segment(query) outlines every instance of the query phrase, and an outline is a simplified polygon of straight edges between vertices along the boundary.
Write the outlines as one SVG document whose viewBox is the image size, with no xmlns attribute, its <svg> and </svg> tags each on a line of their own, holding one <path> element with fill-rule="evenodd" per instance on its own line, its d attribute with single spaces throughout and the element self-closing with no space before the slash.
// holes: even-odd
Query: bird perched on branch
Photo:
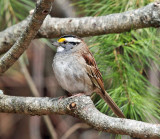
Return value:
<svg viewBox="0 0 160 139">
<path fill-rule="evenodd" d="M 125 118 L 125 116 L 124 115 L 116 104 L 105 90 L 102 78 L 100 71 L 99 71 L 94 58 L 92 54 L 89 50 L 85 42 L 80 38 L 76 36 L 70 35 L 66 35 L 58 39 L 58 41 L 53 43 L 53 45 L 57 46 L 57 52 L 54 58 L 53 63 L 53 68 L 55 75 L 56 78 L 62 88 L 71 94 L 74 95 L 74 94 L 83 93 L 87 95 L 91 95 L 94 91 L 95 92 L 101 96 L 109 106 L 116 115 L 121 118 Z"/>
</svg>

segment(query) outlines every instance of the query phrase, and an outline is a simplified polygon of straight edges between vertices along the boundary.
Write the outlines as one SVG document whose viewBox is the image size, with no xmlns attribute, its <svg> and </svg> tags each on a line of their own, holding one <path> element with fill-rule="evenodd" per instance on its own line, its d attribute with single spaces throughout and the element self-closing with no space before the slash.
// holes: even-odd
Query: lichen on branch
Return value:
<svg viewBox="0 0 160 139">
<path fill-rule="evenodd" d="M 112 14 L 104 16 L 94 17 L 69 18 L 53 18 L 49 16 L 48 15 L 44 22 L 37 35 L 36 38 L 55 38 L 65 34 L 73 34 L 81 37 L 92 36 L 108 34 L 115 33 L 120 33 L 132 30 L 133 29 L 137 29 L 149 27 L 159 27 L 160 25 L 160 3 L 158 2 L 153 2 L 155 3 L 151 3 L 144 7 L 138 9 L 125 12 L 121 13 Z M 12 46 L 26 26 L 28 24 L 30 17 L 29 17 L 24 20 L 16 25 L 13 26 L 1 32 L 0 33 L 0 54 L 4 53 L 5 52 Z"/>
<path fill-rule="evenodd" d="M 14 64 L 23 53 L 28 47 L 32 39 L 34 39 L 46 16 L 50 13 L 51 9 L 51 4 L 53 0 L 39 0 L 35 9 L 35 11 L 32 16 L 30 20 L 29 21 L 25 26 L 26 26 L 23 31 L 22 31 L 20 36 L 18 36 L 14 42 L 15 42 L 11 49 L 3 56 L 0 59 L 0 74 L 4 73 L 8 68 Z M 5 38 L 5 35 L 4 36 Z"/>
<path fill-rule="evenodd" d="M 104 114 L 103 114 L 96 109 L 92 101 L 89 96 L 81 95 L 83 96 L 74 96 L 67 98 L 61 99 L 57 98 L 39 97 L 23 97 L 9 96 L 1 94 L 0 95 L 0 112 L 11 113 L 16 113 L 32 115 L 36 115 L 57 114 L 66 114 L 71 115 L 80 119 L 94 128 L 100 131 L 103 131 L 118 134 L 125 135 L 129 135 L 133 137 L 140 138 L 155 139 L 159 139 L 160 137 L 160 126 L 159 124 L 155 124 L 145 123 L 144 122 L 127 119 L 118 118 L 110 117 Z"/>
</svg>

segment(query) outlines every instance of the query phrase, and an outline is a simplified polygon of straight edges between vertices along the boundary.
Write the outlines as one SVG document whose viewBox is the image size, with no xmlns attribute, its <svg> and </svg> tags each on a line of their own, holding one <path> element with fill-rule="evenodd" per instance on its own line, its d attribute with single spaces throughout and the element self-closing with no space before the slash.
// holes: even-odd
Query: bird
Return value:
<svg viewBox="0 0 160 139">
<path fill-rule="evenodd" d="M 80 37 L 73 35 L 65 35 L 60 37 L 57 41 L 53 42 L 53 45 L 57 47 L 57 51 L 54 57 L 52 66 L 56 78 L 60 86 L 67 92 L 71 95 L 75 95 L 80 93 L 84 93 L 86 95 L 90 95 L 94 92 L 101 96 L 101 97 L 109 106 L 114 113 L 120 118 L 125 118 L 125 116 L 117 105 L 105 90 L 103 81 L 102 76 L 98 68 L 95 60 L 87 45 Z"/>
</svg>

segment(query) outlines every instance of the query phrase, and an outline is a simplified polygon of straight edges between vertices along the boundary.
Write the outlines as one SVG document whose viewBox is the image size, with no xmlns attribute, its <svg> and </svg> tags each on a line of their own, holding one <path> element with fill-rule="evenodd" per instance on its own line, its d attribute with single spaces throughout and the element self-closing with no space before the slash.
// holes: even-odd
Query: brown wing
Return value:
<svg viewBox="0 0 160 139">
<path fill-rule="evenodd" d="M 95 60 L 92 54 L 89 50 L 88 47 L 82 54 L 82 55 L 86 62 L 86 67 L 88 74 L 90 77 L 94 85 L 101 90 L 104 90 L 104 86 L 102 76 L 98 68 Z"/>
<path fill-rule="evenodd" d="M 119 108 L 109 95 L 106 91 L 105 91 L 103 82 L 102 77 L 100 71 L 99 71 L 94 58 L 92 54 L 89 50 L 90 49 L 86 48 L 83 50 L 82 57 L 85 59 L 86 63 L 86 67 L 88 74 L 89 75 L 91 79 L 93 84 L 98 88 L 99 88 L 100 91 L 98 92 L 97 93 L 104 99 L 115 114 L 121 118 L 125 118 L 125 117 Z"/>
</svg>

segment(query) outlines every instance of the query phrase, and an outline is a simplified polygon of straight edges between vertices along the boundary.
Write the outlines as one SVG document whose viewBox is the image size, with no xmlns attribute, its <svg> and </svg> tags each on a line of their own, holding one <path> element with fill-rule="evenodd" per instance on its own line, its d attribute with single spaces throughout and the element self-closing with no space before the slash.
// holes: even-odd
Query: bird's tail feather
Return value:
<svg viewBox="0 0 160 139">
<path fill-rule="evenodd" d="M 107 92 L 104 90 L 100 93 L 99 94 L 105 101 L 116 115 L 121 118 L 125 118 L 124 114 L 122 112 L 115 102 L 114 102 Z"/>
</svg>

